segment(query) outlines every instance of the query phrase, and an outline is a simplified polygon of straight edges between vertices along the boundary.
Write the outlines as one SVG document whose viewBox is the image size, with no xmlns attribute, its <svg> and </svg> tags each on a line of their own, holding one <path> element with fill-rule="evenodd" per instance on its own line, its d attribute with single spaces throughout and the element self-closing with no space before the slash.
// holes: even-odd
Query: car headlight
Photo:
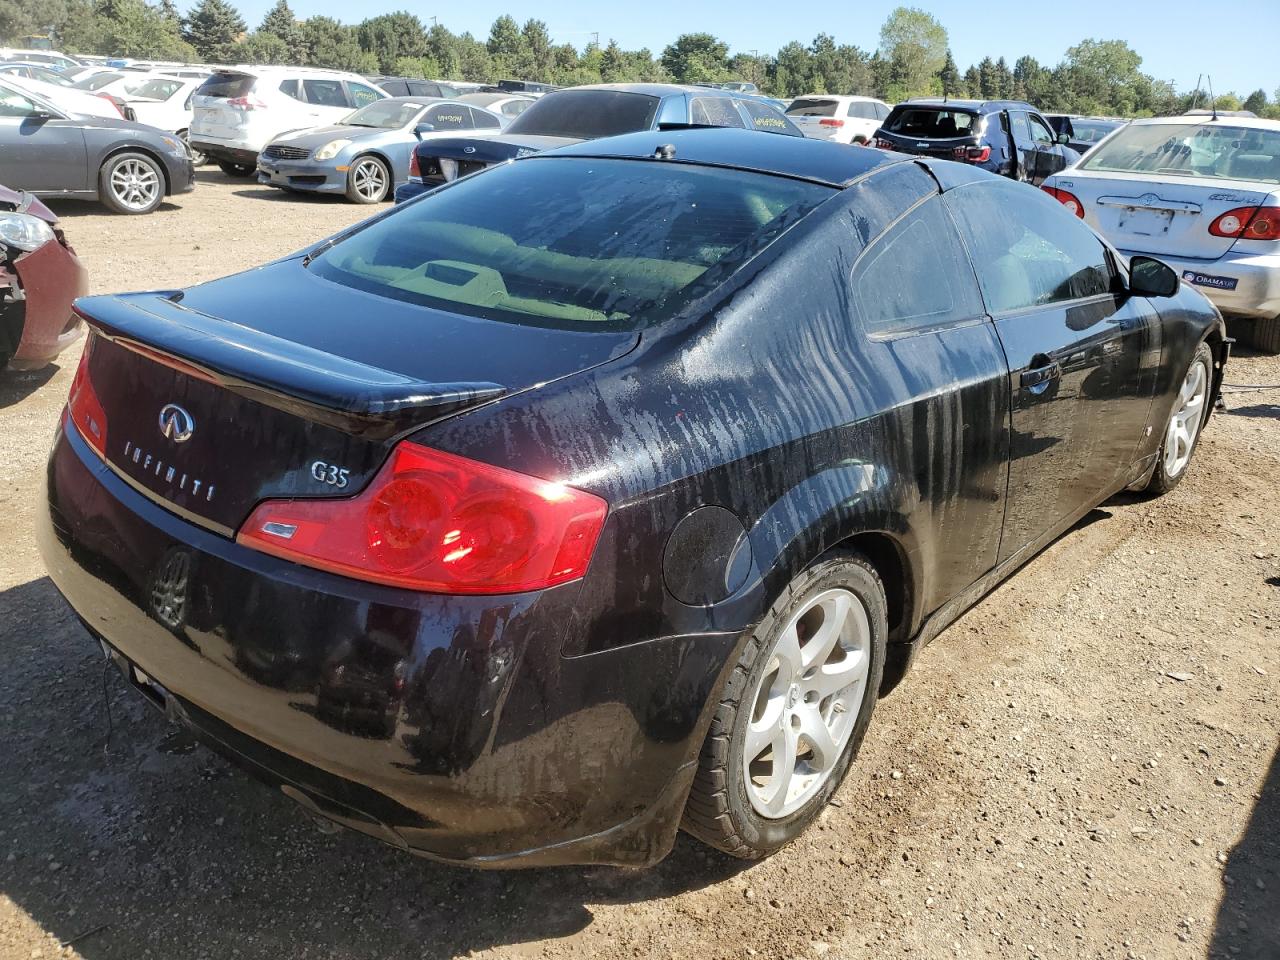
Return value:
<svg viewBox="0 0 1280 960">
<path fill-rule="evenodd" d="M 348 139 L 338 139 L 328 143 L 315 152 L 314 159 L 320 161 L 328 160 L 334 157 L 345 147 L 349 145 L 352 141 Z"/>
<path fill-rule="evenodd" d="M 31 215 L 19 213 L 0 213 L 0 244 L 26 251 L 34 251 L 54 238 L 54 232 L 47 222 Z"/>
</svg>

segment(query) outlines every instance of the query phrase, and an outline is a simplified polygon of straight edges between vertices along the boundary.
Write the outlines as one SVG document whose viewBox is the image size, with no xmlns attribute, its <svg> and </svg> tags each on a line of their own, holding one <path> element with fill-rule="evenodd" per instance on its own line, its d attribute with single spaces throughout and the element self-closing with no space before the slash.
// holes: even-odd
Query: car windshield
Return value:
<svg viewBox="0 0 1280 960">
<path fill-rule="evenodd" d="M 404 127 L 420 114 L 424 107 L 424 103 L 390 100 L 380 100 L 371 103 L 357 110 L 342 120 L 341 125 L 368 127 L 387 129 L 398 129 Z"/>
<path fill-rule="evenodd" d="M 945 139 L 972 135 L 977 122 L 977 116 L 970 112 L 929 108 L 895 108 L 882 126 L 885 131 L 907 137 L 922 139 Z"/>
<path fill-rule="evenodd" d="M 789 116 L 801 116 L 834 117 L 839 107 L 839 101 L 828 99 L 796 99 L 786 111 Z"/>
<path fill-rule="evenodd" d="M 93 91 L 97 90 L 115 81 L 123 78 L 125 74 L 115 72 L 94 74 L 76 81 L 73 86 L 79 89 Z"/>
<path fill-rule="evenodd" d="M 625 160 L 547 156 L 500 166 L 445 188 L 365 227 L 314 259 L 310 267 L 326 279 L 380 295 L 461 313 L 525 324 L 599 330 L 628 329 L 665 319 L 684 303 L 718 283 L 834 192 L 818 184 L 734 170 Z"/>
<path fill-rule="evenodd" d="M 1280 130 L 1226 125 L 1211 121 L 1197 124 L 1131 124 L 1088 155 L 1080 165 L 1081 169 L 1098 171 L 1148 173 L 1174 177 L 1203 177 L 1280 183 Z"/>
<path fill-rule="evenodd" d="M 127 86 L 126 90 L 131 97 L 161 101 L 166 100 L 183 85 L 182 80 L 157 78 L 134 85 Z"/>
<path fill-rule="evenodd" d="M 658 98 L 640 94 L 611 90 L 569 90 L 546 95 L 528 108 L 505 130 L 507 134 L 591 139 L 651 129 L 660 102 Z"/>
</svg>

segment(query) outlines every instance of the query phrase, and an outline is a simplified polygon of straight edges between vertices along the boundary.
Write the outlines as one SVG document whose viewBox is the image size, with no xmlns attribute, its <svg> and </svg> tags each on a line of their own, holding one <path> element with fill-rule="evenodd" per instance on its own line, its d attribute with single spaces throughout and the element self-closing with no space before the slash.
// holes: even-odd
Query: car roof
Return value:
<svg viewBox="0 0 1280 960">
<path fill-rule="evenodd" d="M 588 141 L 539 154 L 534 157 L 572 156 L 593 158 L 652 159 L 660 146 L 670 145 L 675 151 L 672 161 L 684 163 L 731 168 L 812 181 L 836 187 L 840 187 L 878 168 L 915 159 L 904 155 L 804 137 L 771 136 L 754 131 L 730 128 L 699 128 L 635 133 Z"/>
<path fill-rule="evenodd" d="M 528 96 L 528 93 L 516 92 L 488 93 L 467 93 L 461 94 L 457 98 L 470 105 L 488 106 L 501 101 L 518 100 L 534 102 L 535 98 Z"/>
<path fill-rule="evenodd" d="M 616 83 L 583 85 L 552 92 L 563 92 L 567 90 L 598 90 L 634 93 L 657 97 L 665 97 L 680 94 L 696 93 L 701 96 L 721 96 L 727 98 L 741 98 L 741 92 L 711 87 L 702 87 L 690 84 L 638 83 Z"/>
<path fill-rule="evenodd" d="M 1228 126 L 1280 131 L 1280 120 L 1276 120 L 1254 117 L 1227 115 L 1220 110 L 1216 121 L 1211 114 L 1145 118 L 1129 121 L 1132 126 L 1146 125 L 1197 126 L 1215 123 L 1222 123 Z"/>
<path fill-rule="evenodd" d="M 877 98 L 860 95 L 847 95 L 815 93 L 807 93 L 792 98 L 792 102 L 803 100 L 831 100 L 845 102 L 883 102 Z"/>
<path fill-rule="evenodd" d="M 896 109 L 900 107 L 948 107 L 979 112 L 992 111 L 1012 108 L 1030 110 L 1038 113 L 1038 109 L 1025 101 L 1005 100 L 992 100 L 949 98 L 914 98 L 897 105 Z"/>
</svg>

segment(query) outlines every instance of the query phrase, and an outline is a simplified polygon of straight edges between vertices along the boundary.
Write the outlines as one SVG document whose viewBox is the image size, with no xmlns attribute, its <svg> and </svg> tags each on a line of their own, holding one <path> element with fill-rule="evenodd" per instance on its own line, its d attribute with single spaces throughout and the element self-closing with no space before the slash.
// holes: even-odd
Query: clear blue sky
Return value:
<svg viewBox="0 0 1280 960">
<path fill-rule="evenodd" d="M 1210 74 L 1216 91 L 1236 90 L 1242 97 L 1261 86 L 1273 98 L 1280 83 L 1280 64 L 1275 45 L 1280 35 L 1280 0 L 1072 0 L 1050 3 L 1025 0 L 905 0 L 935 15 L 948 30 L 954 55 L 962 70 L 986 55 L 1006 57 L 1011 65 L 1016 57 L 1027 52 L 1048 66 L 1058 63 L 1068 47 L 1085 38 L 1126 40 L 1143 58 L 1143 70 L 1188 91 L 1200 73 Z M 644 3 L 585 0 L 479 0 L 433 7 L 401 0 L 289 0 L 298 17 L 325 14 L 350 23 L 378 13 L 407 8 L 429 24 L 433 14 L 454 33 L 469 31 L 483 40 L 494 18 L 507 12 L 521 22 L 533 16 L 546 22 L 555 41 L 584 46 L 597 31 L 602 43 L 613 37 L 625 48 L 649 47 L 656 55 L 679 33 L 709 31 L 729 43 L 733 52 L 773 52 L 792 39 L 807 43 L 820 31 L 869 50 L 877 46 L 879 28 L 898 0 L 787 4 L 757 0 L 648 0 Z M 252 29 L 275 0 L 234 0 Z"/>
</svg>

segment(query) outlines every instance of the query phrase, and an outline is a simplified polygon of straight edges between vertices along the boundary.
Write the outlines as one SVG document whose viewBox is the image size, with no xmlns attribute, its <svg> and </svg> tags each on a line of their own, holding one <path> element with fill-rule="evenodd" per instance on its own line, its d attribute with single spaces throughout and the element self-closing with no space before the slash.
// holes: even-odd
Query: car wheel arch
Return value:
<svg viewBox="0 0 1280 960">
<path fill-rule="evenodd" d="M 116 146 L 105 154 L 97 168 L 99 173 L 116 157 L 124 153 L 136 153 L 144 155 L 155 163 L 160 172 L 164 185 L 164 197 L 172 194 L 172 186 L 166 164 L 154 150 L 146 146 L 134 144 Z"/>
</svg>

